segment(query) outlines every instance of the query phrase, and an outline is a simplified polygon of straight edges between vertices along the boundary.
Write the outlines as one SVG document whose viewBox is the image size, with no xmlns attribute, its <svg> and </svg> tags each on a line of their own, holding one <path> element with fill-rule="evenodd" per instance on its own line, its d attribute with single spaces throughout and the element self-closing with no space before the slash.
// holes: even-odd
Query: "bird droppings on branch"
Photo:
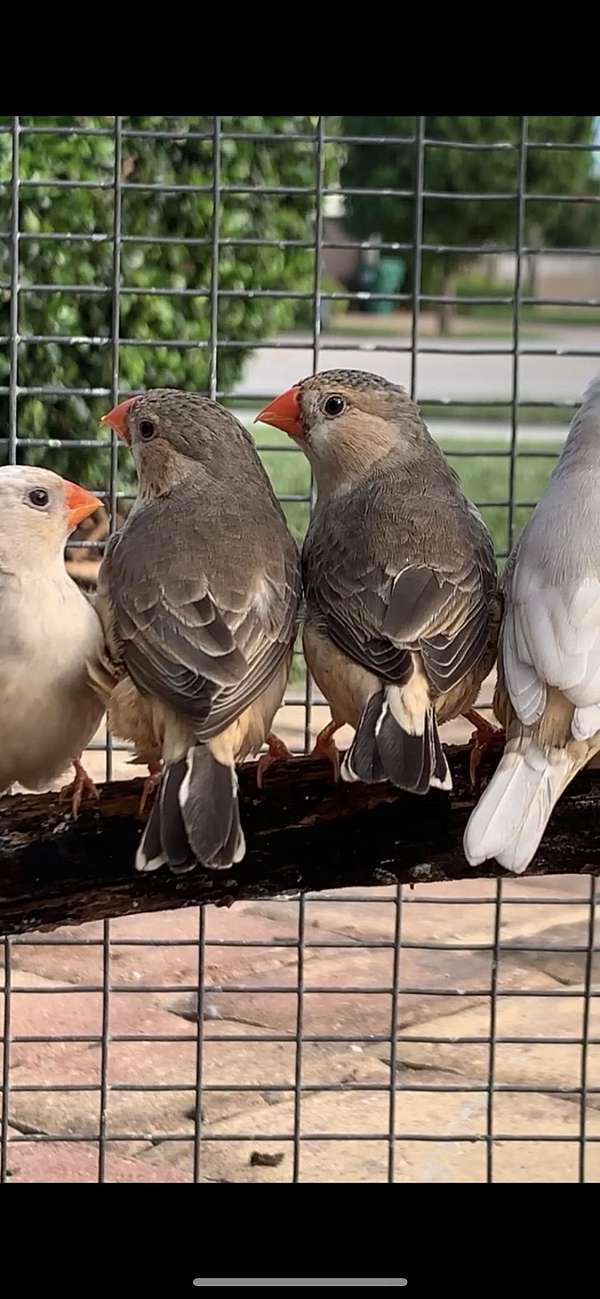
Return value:
<svg viewBox="0 0 600 1299">
<path fill-rule="evenodd" d="M 98 804 L 84 804 L 76 823 L 66 817 L 56 795 L 5 796 L 0 802 L 0 934 L 19 934 L 129 914 L 173 909 L 205 903 L 229 906 L 238 901 L 303 894 L 357 886 L 362 888 L 500 877 L 506 873 L 492 861 L 473 869 L 464 858 L 461 835 L 477 798 L 469 779 L 469 747 L 446 749 L 454 784 L 454 794 L 433 791 L 422 797 L 406 794 L 388 785 L 333 784 L 327 758 L 297 758 L 271 767 L 260 798 L 256 794 L 256 763 L 240 768 L 240 803 L 247 829 L 248 851 L 245 860 L 226 873 L 197 868 L 184 875 L 173 875 L 166 868 L 145 876 L 135 872 L 131 865 L 143 826 L 138 815 L 141 779 L 100 785 Z M 600 842 L 597 831 L 600 808 L 600 771 L 587 769 L 576 778 L 557 808 L 528 875 L 600 874 Z M 489 779 L 496 759 L 489 753 L 482 763 L 482 779 Z"/>
</svg>

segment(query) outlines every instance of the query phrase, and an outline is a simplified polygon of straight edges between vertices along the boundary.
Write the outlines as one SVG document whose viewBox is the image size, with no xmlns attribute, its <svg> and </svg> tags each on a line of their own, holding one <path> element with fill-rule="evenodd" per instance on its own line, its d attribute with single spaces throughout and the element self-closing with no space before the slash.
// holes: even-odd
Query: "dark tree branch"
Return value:
<svg viewBox="0 0 600 1299">
<path fill-rule="evenodd" d="M 468 749 L 448 750 L 454 782 L 452 797 L 437 791 L 421 798 L 400 793 L 389 786 L 334 785 L 329 764 L 320 759 L 299 758 L 270 768 L 262 793 L 257 791 L 254 765 L 240 771 L 240 793 L 248 850 L 244 862 L 227 872 L 209 872 L 199 868 L 178 877 L 163 869 L 152 875 L 135 874 L 133 861 L 141 830 L 138 809 L 142 783 L 138 780 L 102 785 L 99 804 L 85 805 L 76 824 L 54 795 L 4 797 L 0 802 L 0 934 L 18 934 L 131 913 L 175 908 L 209 902 L 224 906 L 239 900 L 360 885 L 364 887 L 469 879 L 474 877 L 497 878 L 504 873 L 494 862 L 472 871 L 462 853 L 462 834 L 476 798 L 468 777 Z M 577 778 L 557 809 L 529 874 L 600 873 L 600 772 L 588 770 Z M 494 761 L 490 758 L 481 769 L 488 778 Z"/>
</svg>

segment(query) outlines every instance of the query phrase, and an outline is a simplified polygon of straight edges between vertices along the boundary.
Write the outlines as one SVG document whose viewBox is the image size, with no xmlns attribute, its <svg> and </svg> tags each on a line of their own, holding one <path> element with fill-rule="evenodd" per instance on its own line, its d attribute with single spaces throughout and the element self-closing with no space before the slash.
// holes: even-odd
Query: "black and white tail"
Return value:
<svg viewBox="0 0 600 1299">
<path fill-rule="evenodd" d="M 174 872 L 184 872 L 199 864 L 214 869 L 227 869 L 242 859 L 245 853 L 245 842 L 240 823 L 237 778 L 234 766 L 219 762 L 205 743 L 191 746 L 186 756 L 166 768 L 136 856 L 136 870 L 152 871 L 167 863 Z"/>
<path fill-rule="evenodd" d="M 452 788 L 451 774 L 441 744 L 434 710 L 429 701 L 422 698 L 415 708 L 410 697 L 410 687 L 390 686 L 371 697 L 364 709 L 352 744 L 346 755 L 342 768 L 342 776 L 345 780 L 372 783 L 388 780 L 398 787 L 414 793 L 424 794 L 432 787 L 448 790 Z"/>
</svg>

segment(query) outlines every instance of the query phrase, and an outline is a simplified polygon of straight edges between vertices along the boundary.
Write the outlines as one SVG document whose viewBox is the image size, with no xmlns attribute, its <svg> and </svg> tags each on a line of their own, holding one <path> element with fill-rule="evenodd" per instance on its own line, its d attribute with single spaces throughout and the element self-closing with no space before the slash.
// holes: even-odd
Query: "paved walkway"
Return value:
<svg viewBox="0 0 600 1299">
<path fill-rule="evenodd" d="M 418 359 L 418 395 L 421 402 L 439 399 L 461 402 L 510 401 L 512 392 L 513 364 L 510 340 L 505 333 L 496 338 L 421 339 L 421 347 L 436 350 L 422 351 Z M 570 327 L 550 330 L 540 339 L 524 339 L 519 364 L 519 392 L 521 401 L 578 401 L 587 385 L 600 370 L 600 342 L 597 328 Z M 410 339 L 400 335 L 395 338 L 385 333 L 362 339 L 333 334 L 323 334 L 319 368 L 354 368 L 368 370 L 410 387 L 411 375 Z M 251 354 L 236 389 L 238 396 L 267 398 L 295 383 L 312 371 L 312 339 L 297 335 L 282 335 L 276 348 L 262 347 Z M 586 353 L 573 357 L 572 352 Z"/>
<path fill-rule="evenodd" d="M 400 1182 L 485 1181 L 488 1100 L 491 960 L 494 918 L 494 885 L 474 882 L 407 893 L 402 916 L 403 944 L 395 1021 L 399 1035 L 395 1072 L 396 1176 Z M 577 1093 L 580 1077 L 584 952 L 587 929 L 586 881 L 564 879 L 517 881 L 505 886 L 497 1009 L 496 1069 L 494 1175 L 498 1181 L 575 1181 L 581 1113 Z M 280 900 L 207 911 L 203 1121 L 202 1177 L 219 1181 L 290 1181 L 294 1106 L 298 903 Z M 387 1176 L 392 1005 L 394 895 L 383 888 L 370 898 L 351 890 L 306 901 L 304 1034 L 326 1039 L 304 1043 L 301 1132 L 322 1138 L 301 1142 L 300 1176 L 304 1181 L 385 1181 Z M 110 1033 L 128 1039 L 108 1046 L 108 1135 L 128 1137 L 108 1145 L 107 1178 L 116 1181 L 189 1181 L 192 1175 L 197 1016 L 197 912 L 123 918 L 112 923 Z M 11 1134 L 32 1136 L 32 1142 L 11 1147 L 9 1165 L 15 1181 L 91 1181 L 95 1179 L 94 1143 L 74 1144 L 60 1138 L 94 1135 L 99 1123 L 100 1047 L 92 1042 L 51 1044 L 53 1036 L 100 1036 L 102 1008 L 101 987 L 101 926 L 87 925 L 75 935 L 89 941 L 82 947 L 20 943 L 13 950 L 12 1033 L 51 1040 L 13 1046 L 10 1105 Z M 586 1117 L 589 1135 L 600 1135 L 600 1097 L 589 1095 Z M 588 1084 L 600 1087 L 600 1048 L 588 1049 Z M 599 1146 L 589 1143 L 587 1178 L 600 1181 Z M 590 1035 L 598 1037 L 597 1001 L 592 1002 Z M 30 1090 L 66 1083 L 69 1091 Z M 162 1037 L 151 1045 L 135 1040 L 141 1035 Z M 74 931 L 60 931 L 55 937 L 72 940 Z"/>
</svg>

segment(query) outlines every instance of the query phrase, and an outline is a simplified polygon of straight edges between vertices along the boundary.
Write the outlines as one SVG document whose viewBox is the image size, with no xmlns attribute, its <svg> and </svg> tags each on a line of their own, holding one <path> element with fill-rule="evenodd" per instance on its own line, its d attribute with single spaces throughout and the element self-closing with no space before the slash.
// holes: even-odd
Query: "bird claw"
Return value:
<svg viewBox="0 0 600 1299">
<path fill-rule="evenodd" d="M 478 773 L 483 758 L 488 751 L 498 747 L 503 747 L 506 739 L 504 730 L 491 724 L 476 711 L 471 711 L 465 714 L 465 718 L 474 724 L 475 730 L 471 738 L 471 749 L 469 763 L 469 773 L 471 786 L 476 789 L 478 782 Z"/>
<path fill-rule="evenodd" d="M 257 764 L 256 780 L 258 789 L 262 791 L 265 772 L 275 763 L 281 761 L 288 761 L 292 759 L 293 755 L 282 740 L 277 736 L 273 734 L 269 734 L 266 738 L 266 742 L 268 746 L 268 752 L 260 757 Z"/>
<path fill-rule="evenodd" d="M 312 757 L 319 757 L 327 759 L 331 764 L 333 771 L 333 779 L 336 784 L 340 780 L 340 763 L 339 752 L 334 742 L 333 737 L 340 728 L 339 725 L 332 721 L 319 733 L 310 755 Z"/>
<path fill-rule="evenodd" d="M 59 802 L 65 802 L 70 798 L 73 820 L 77 819 L 83 798 L 86 793 L 98 802 L 99 794 L 94 782 L 85 770 L 80 761 L 76 759 L 73 763 L 75 774 L 74 780 L 59 792 Z"/>
<path fill-rule="evenodd" d="M 162 763 L 148 763 L 148 769 L 149 773 L 144 782 L 139 808 L 139 816 L 142 817 L 149 801 L 154 795 L 160 783 L 162 772 Z"/>
</svg>

